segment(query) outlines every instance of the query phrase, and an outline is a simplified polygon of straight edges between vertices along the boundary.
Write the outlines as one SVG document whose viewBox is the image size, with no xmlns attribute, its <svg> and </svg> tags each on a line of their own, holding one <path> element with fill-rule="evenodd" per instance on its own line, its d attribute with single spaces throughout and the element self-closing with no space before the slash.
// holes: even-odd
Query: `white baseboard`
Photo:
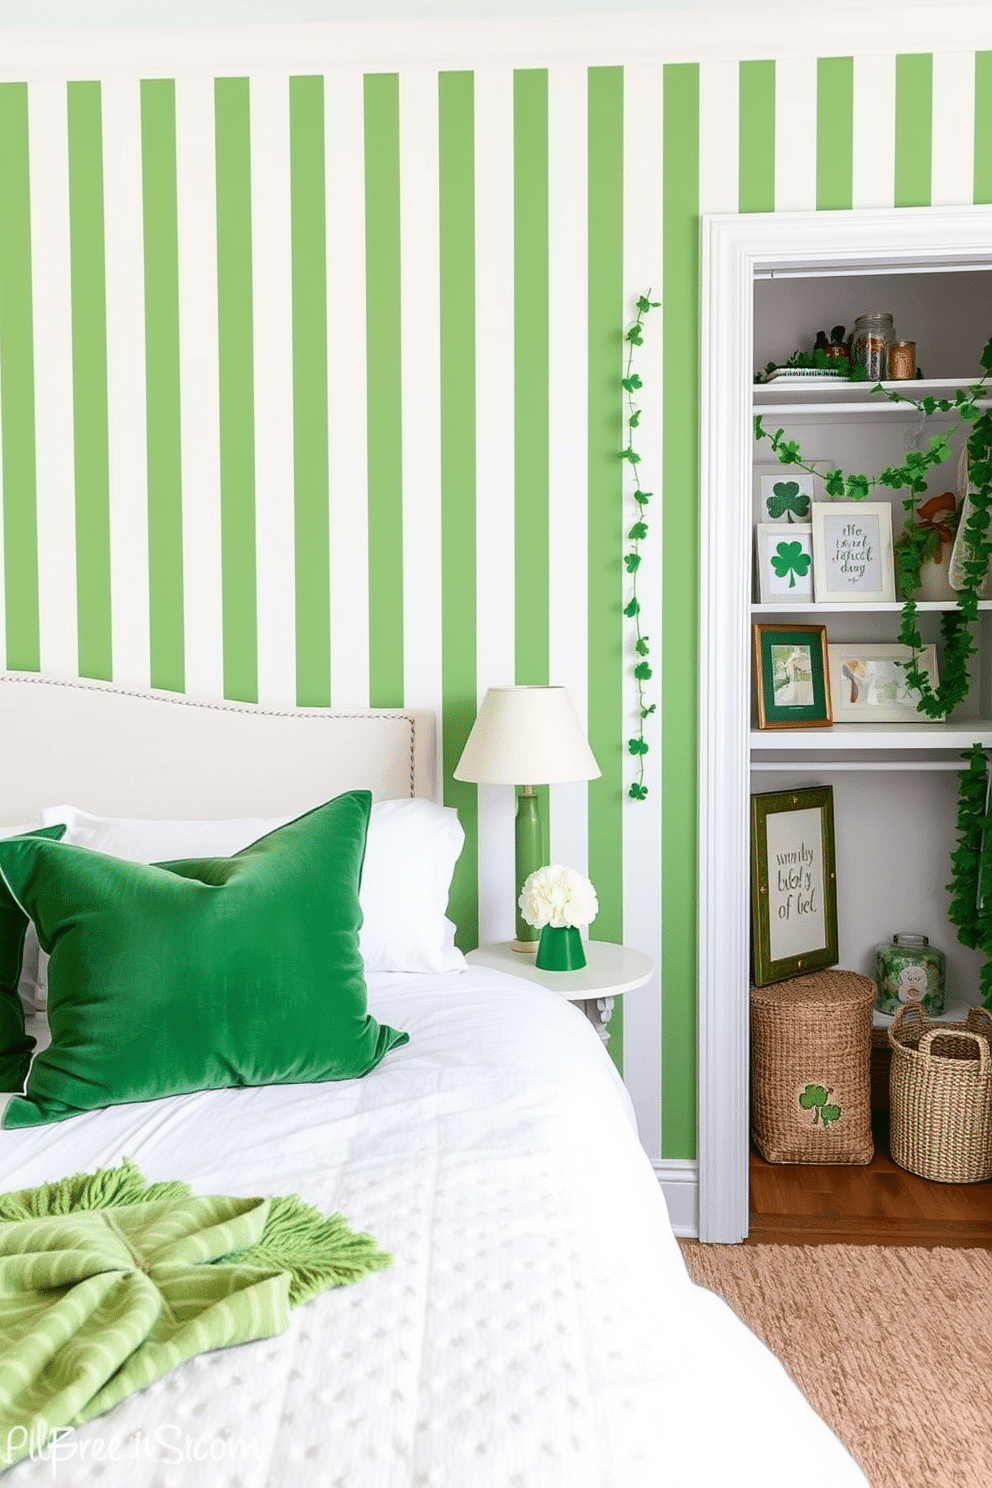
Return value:
<svg viewBox="0 0 992 1488">
<path fill-rule="evenodd" d="M 673 1230 L 677 1237 L 696 1239 L 699 1234 L 699 1185 L 698 1162 L 694 1160 L 661 1160 L 652 1160 L 652 1166 L 660 1184 L 666 1201 Z"/>
</svg>

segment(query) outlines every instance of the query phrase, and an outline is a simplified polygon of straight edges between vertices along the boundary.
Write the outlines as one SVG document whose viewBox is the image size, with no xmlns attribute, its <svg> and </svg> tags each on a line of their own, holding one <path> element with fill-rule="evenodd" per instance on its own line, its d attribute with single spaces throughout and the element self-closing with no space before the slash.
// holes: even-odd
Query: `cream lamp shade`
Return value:
<svg viewBox="0 0 992 1488">
<path fill-rule="evenodd" d="M 559 686 L 507 686 L 488 689 L 453 775 L 456 779 L 478 783 L 515 785 L 557 783 L 594 779 L 602 774 L 592 753 L 566 689 Z"/>
</svg>

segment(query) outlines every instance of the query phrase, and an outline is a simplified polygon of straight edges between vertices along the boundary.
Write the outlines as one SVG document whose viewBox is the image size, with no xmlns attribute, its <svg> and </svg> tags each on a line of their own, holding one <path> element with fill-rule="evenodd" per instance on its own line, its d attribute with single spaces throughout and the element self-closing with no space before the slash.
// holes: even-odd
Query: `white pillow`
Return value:
<svg viewBox="0 0 992 1488">
<path fill-rule="evenodd" d="M 456 811 L 425 799 L 411 798 L 374 803 L 371 814 L 360 895 L 364 921 L 359 939 L 366 972 L 401 971 L 430 973 L 462 970 L 466 961 L 454 943 L 454 927 L 446 915 L 451 878 L 465 839 Z M 138 862 L 159 862 L 182 858 L 231 855 L 292 818 L 287 817 L 181 821 L 104 818 L 72 806 L 53 806 L 41 812 L 42 824 L 66 823 L 65 842 Z"/>
</svg>

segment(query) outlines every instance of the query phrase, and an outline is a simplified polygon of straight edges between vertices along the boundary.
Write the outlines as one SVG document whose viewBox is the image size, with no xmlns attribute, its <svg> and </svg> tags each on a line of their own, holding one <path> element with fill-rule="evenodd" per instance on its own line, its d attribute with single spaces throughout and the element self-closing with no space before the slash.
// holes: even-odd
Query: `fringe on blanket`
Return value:
<svg viewBox="0 0 992 1488">
<path fill-rule="evenodd" d="M 272 1198 L 262 1238 L 255 1244 L 222 1257 L 223 1264 L 243 1264 L 290 1273 L 289 1306 L 299 1306 L 326 1288 L 350 1284 L 390 1265 L 393 1257 L 381 1251 L 372 1235 L 352 1231 L 340 1213 L 325 1217 L 294 1194 Z M 134 1162 L 125 1156 L 118 1166 L 57 1179 L 32 1188 L 0 1195 L 0 1221 L 14 1221 L 193 1196 L 190 1184 L 178 1180 L 148 1183 Z"/>
</svg>

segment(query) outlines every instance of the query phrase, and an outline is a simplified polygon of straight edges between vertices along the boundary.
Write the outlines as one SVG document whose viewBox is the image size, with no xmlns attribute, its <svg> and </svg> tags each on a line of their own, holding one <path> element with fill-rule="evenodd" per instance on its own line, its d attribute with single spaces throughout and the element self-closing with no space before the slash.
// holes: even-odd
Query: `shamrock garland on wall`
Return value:
<svg viewBox="0 0 992 1488">
<path fill-rule="evenodd" d="M 649 638 L 643 634 L 641 626 L 641 606 L 636 585 L 642 557 L 641 544 L 649 534 L 644 512 L 654 493 L 641 489 L 636 470 L 641 458 L 634 447 L 635 432 L 640 426 L 641 411 L 635 401 L 635 394 L 644 384 L 633 368 L 635 349 L 643 346 L 643 324 L 645 316 L 661 303 L 650 300 L 650 290 L 636 301 L 636 318 L 625 332 L 626 358 L 621 383 L 626 405 L 627 444 L 620 454 L 634 480 L 632 498 L 635 504 L 636 519 L 626 534 L 631 547 L 624 555 L 624 567 L 629 580 L 629 598 L 623 609 L 624 615 L 634 623 L 634 676 L 637 686 L 638 721 L 636 733 L 628 739 L 628 751 L 637 760 L 637 775 L 627 791 L 632 800 L 644 800 L 648 793 L 645 777 L 645 757 L 650 749 L 644 733 L 644 720 L 656 711 L 656 704 L 647 702 L 646 684 L 653 674 L 649 661 Z"/>
</svg>

